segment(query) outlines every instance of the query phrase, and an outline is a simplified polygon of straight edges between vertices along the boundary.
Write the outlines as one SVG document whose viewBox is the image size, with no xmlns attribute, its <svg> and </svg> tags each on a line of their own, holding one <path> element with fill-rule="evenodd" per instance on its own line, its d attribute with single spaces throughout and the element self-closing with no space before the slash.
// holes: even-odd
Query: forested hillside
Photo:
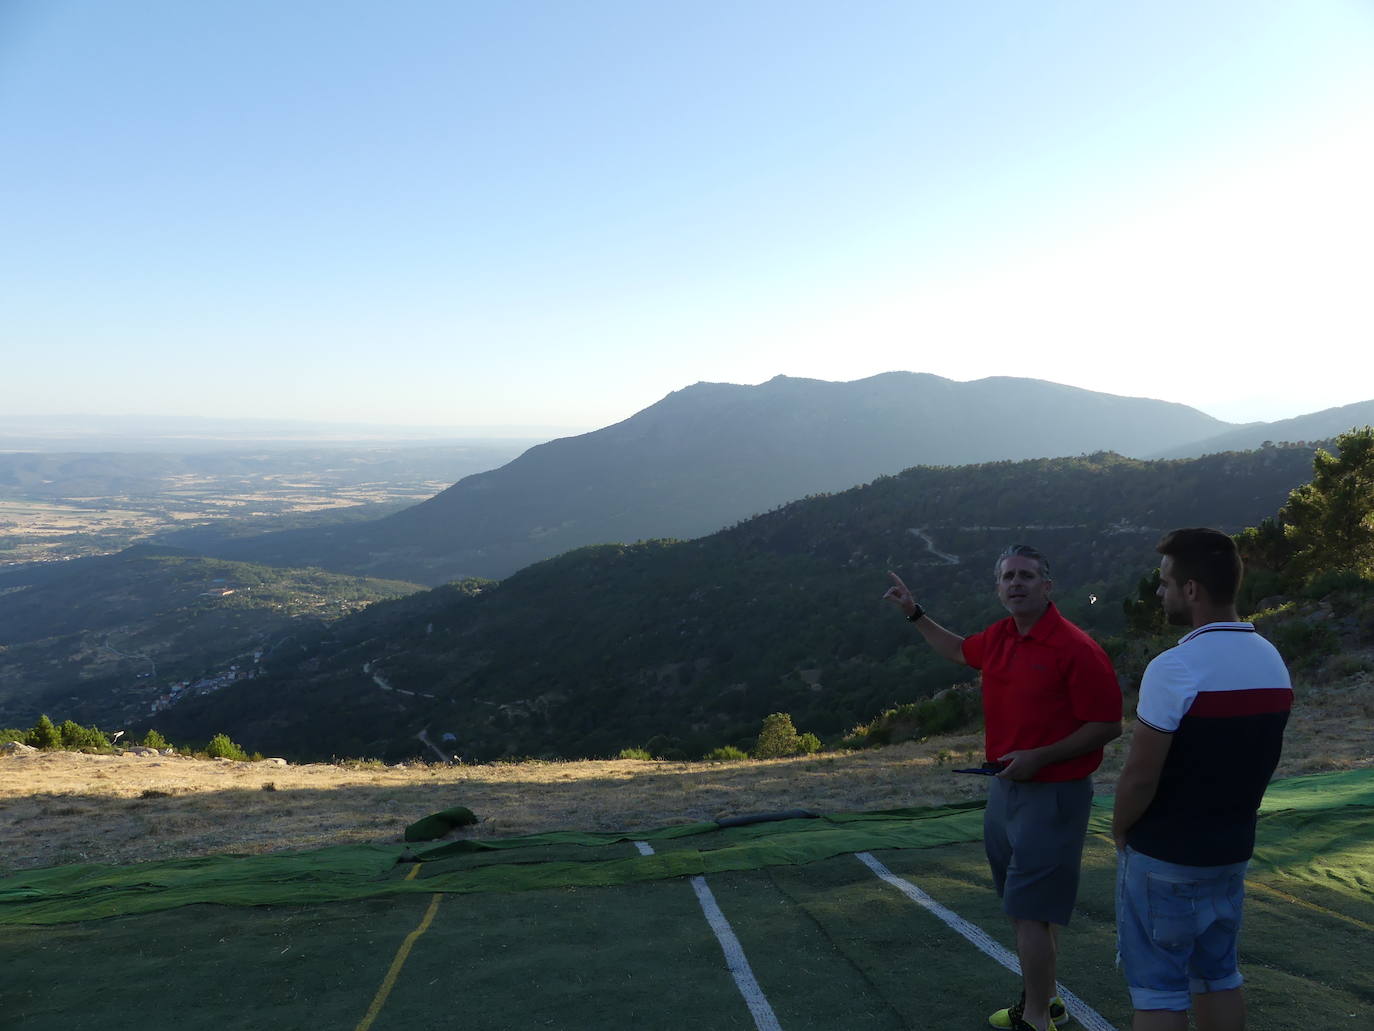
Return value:
<svg viewBox="0 0 1374 1031">
<path fill-rule="evenodd" d="M 117 729 L 147 717 L 153 704 L 175 682 L 215 681 L 221 687 L 256 673 L 260 659 L 299 636 L 308 636 L 373 602 L 421 590 L 416 585 L 346 576 L 315 570 L 289 570 L 211 559 L 163 548 L 136 546 L 115 555 L 36 565 L 0 573 L 0 725 L 29 725 L 42 711 L 61 712 L 61 717 Z"/>
<path fill-rule="evenodd" d="M 808 497 L 700 540 L 589 547 L 529 567 L 498 584 L 469 581 L 381 604 L 277 653 L 263 677 L 239 688 L 177 707 L 157 724 L 167 735 L 186 740 L 224 729 L 247 748 L 291 756 L 376 755 L 394 759 L 418 752 L 416 734 L 453 735 L 452 750 L 474 759 L 513 755 L 595 756 L 642 744 L 692 754 L 753 737 L 764 714 L 791 712 L 799 729 L 832 737 L 894 703 L 922 697 L 968 674 L 933 658 L 907 624 L 880 600 L 890 569 L 900 571 L 935 618 L 956 630 L 971 631 L 1000 616 L 992 591 L 992 564 L 1001 547 L 1016 541 L 1035 543 L 1051 557 L 1058 601 L 1069 616 L 1104 636 L 1121 630 L 1124 604 L 1155 565 L 1154 541 L 1168 528 L 1206 524 L 1234 532 L 1272 516 L 1312 471 L 1312 448 L 1273 447 L 1184 461 L 1142 462 L 1112 454 L 947 468 L 914 468 L 838 494 Z"/>
</svg>

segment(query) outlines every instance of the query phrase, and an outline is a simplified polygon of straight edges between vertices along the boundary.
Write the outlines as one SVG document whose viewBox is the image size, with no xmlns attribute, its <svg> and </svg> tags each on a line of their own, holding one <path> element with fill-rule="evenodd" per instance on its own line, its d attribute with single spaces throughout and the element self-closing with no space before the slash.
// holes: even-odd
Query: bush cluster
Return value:
<svg viewBox="0 0 1374 1031">
<path fill-rule="evenodd" d="M 250 756 L 236 743 L 231 740 L 226 734 L 220 733 L 211 738 L 205 749 L 205 754 L 210 758 L 221 758 L 239 761 L 250 761 Z"/>
<path fill-rule="evenodd" d="M 752 755 L 757 759 L 767 759 L 814 753 L 821 749 L 821 743 L 814 733 L 798 734 L 790 714 L 784 713 L 774 713 L 764 718 Z"/>
<path fill-rule="evenodd" d="M 750 757 L 747 752 L 732 745 L 726 745 L 712 750 L 706 754 L 705 759 L 709 761 L 733 761 L 746 760 Z"/>
<path fill-rule="evenodd" d="M 35 748 L 51 751 L 77 751 L 89 753 L 110 753 L 116 749 L 107 735 L 95 726 L 85 727 L 69 719 L 56 726 L 48 715 L 42 714 L 32 728 L 25 730 L 13 728 L 0 729 L 0 744 L 16 741 Z M 180 754 L 201 758 L 225 758 L 240 761 L 259 761 L 264 757 L 259 753 L 250 754 L 224 734 L 216 734 L 204 749 L 199 751 L 184 747 L 177 749 Z M 138 742 L 139 746 L 161 750 L 172 748 L 170 744 L 157 730 L 149 729 Z"/>
<path fill-rule="evenodd" d="M 869 723 L 856 726 L 844 739 L 844 747 L 855 748 L 878 747 L 910 740 L 918 740 L 931 736 L 979 729 L 982 719 L 981 697 L 976 684 L 969 683 L 944 690 L 932 698 L 897 706 L 886 710 Z"/>
</svg>

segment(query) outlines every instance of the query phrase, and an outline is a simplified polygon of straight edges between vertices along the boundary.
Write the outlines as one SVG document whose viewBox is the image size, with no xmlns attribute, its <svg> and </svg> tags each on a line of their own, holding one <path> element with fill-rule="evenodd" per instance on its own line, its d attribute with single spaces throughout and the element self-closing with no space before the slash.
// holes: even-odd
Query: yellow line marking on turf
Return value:
<svg viewBox="0 0 1374 1031">
<path fill-rule="evenodd" d="M 1374 932 L 1374 925 L 1293 895 L 1282 890 L 1249 877 L 1246 877 L 1246 890 L 1257 889 L 1263 893 L 1267 893 L 1289 903 L 1297 905 L 1332 919 L 1346 923 L 1365 931 Z M 1110 836 L 1095 832 L 1094 836 L 1106 841 L 1114 846 L 1116 842 Z"/>
<path fill-rule="evenodd" d="M 435 893 L 421 922 L 406 938 L 398 950 L 384 979 L 367 1012 L 354 1031 L 368 1031 L 383 1007 L 414 944 L 428 929 L 432 922 L 442 898 L 442 893 Z M 417 876 L 421 866 L 417 863 L 404 880 L 412 880 Z"/>
</svg>

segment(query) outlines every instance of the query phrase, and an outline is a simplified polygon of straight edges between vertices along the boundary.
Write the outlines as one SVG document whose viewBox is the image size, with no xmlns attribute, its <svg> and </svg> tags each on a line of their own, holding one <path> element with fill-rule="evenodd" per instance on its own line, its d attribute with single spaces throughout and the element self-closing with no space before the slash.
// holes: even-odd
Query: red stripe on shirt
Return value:
<svg viewBox="0 0 1374 1031">
<path fill-rule="evenodd" d="M 1291 709 L 1293 694 L 1291 688 L 1258 689 L 1202 692 L 1197 695 L 1186 715 L 1207 718 L 1230 717 L 1286 712 Z"/>
</svg>

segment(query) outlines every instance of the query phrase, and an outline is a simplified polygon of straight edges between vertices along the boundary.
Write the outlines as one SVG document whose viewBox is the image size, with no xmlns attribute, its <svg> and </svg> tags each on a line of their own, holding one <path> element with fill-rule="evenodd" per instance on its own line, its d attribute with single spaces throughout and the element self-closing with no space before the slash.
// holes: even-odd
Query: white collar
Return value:
<svg viewBox="0 0 1374 1031">
<path fill-rule="evenodd" d="M 1204 633 L 1215 631 L 1256 632 L 1253 623 L 1247 622 L 1212 622 L 1194 629 L 1180 639 L 1178 643 L 1183 644 Z"/>
</svg>

